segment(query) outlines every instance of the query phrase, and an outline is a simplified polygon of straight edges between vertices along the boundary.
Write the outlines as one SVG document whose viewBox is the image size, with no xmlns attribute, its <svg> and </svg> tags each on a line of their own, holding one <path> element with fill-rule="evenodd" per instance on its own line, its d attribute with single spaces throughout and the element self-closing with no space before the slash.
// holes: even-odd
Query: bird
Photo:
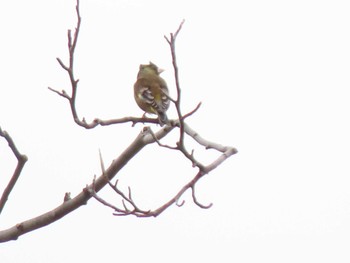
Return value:
<svg viewBox="0 0 350 263">
<path fill-rule="evenodd" d="M 149 64 L 141 64 L 139 67 L 139 71 L 137 75 L 137 79 L 134 85 L 134 97 L 137 104 L 145 113 L 155 114 L 158 115 L 159 124 L 162 126 L 169 123 L 169 121 L 166 112 L 170 105 L 169 93 L 167 85 L 164 79 L 160 77 L 160 73 L 164 71 L 157 67 L 154 63 L 150 62 Z"/>
</svg>

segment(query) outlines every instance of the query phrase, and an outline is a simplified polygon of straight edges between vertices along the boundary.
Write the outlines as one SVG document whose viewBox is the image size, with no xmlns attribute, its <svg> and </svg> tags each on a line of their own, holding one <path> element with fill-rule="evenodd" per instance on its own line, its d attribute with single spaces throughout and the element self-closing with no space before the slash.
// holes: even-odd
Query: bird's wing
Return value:
<svg viewBox="0 0 350 263">
<path fill-rule="evenodd" d="M 163 92 L 161 96 L 161 99 L 158 104 L 159 108 L 161 108 L 162 113 L 163 112 L 167 111 L 168 107 L 169 109 L 170 101 L 168 97 L 168 94 L 164 92 Z"/>
<path fill-rule="evenodd" d="M 140 90 L 139 91 L 139 95 L 140 99 L 141 99 L 148 104 L 152 105 L 154 103 L 154 99 L 155 99 L 152 93 L 150 88 L 147 86 L 141 86 Z"/>
</svg>

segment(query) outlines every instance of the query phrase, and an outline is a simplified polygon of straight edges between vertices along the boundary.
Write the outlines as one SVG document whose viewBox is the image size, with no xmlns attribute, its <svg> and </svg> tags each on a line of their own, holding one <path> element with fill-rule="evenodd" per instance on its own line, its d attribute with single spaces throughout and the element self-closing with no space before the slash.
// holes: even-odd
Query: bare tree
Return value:
<svg viewBox="0 0 350 263">
<path fill-rule="evenodd" d="M 178 68 L 175 49 L 175 43 L 183 25 L 183 20 L 176 32 L 165 38 L 170 48 L 175 77 L 176 93 L 176 99 L 169 98 L 176 108 L 177 118 L 154 133 L 150 127 L 145 127 L 123 152 L 106 168 L 100 154 L 101 175 L 95 179 L 76 196 L 71 198 L 69 193 L 65 193 L 64 202 L 46 213 L 19 223 L 8 229 L 0 231 L 0 242 L 15 240 L 21 235 L 52 223 L 87 203 L 89 199 L 94 198 L 104 205 L 113 209 L 115 215 L 120 216 L 133 215 L 139 217 L 156 217 L 173 204 L 180 206 L 185 202 L 178 203 L 179 199 L 187 190 L 191 189 L 193 202 L 201 208 L 208 208 L 212 205 L 203 205 L 196 198 L 195 189 L 196 183 L 204 176 L 213 170 L 228 158 L 238 152 L 235 148 L 218 144 L 207 140 L 202 137 L 184 121 L 199 109 L 200 103 L 190 112 L 183 114 L 181 110 L 181 93 Z M 153 143 L 157 143 L 161 147 L 180 152 L 185 158 L 191 162 L 196 171 L 193 177 L 184 185 L 178 191 L 172 198 L 156 209 L 141 209 L 132 198 L 131 187 L 126 194 L 118 188 L 118 180 L 114 178 L 124 166 L 146 146 Z M 65 90 L 59 91 L 49 87 L 51 91 L 68 100 L 74 122 L 83 128 L 92 129 L 98 126 L 115 125 L 130 122 L 134 125 L 138 123 L 158 123 L 158 119 L 149 118 L 125 117 L 107 120 L 96 118 L 91 122 L 87 122 L 84 118 L 80 118 L 75 104 L 79 81 L 74 75 L 74 55 L 78 39 L 81 22 L 81 18 L 79 10 L 79 0 L 77 0 L 76 10 L 77 18 L 77 25 L 73 33 L 68 29 L 68 39 L 69 61 L 68 65 L 57 57 L 58 64 L 67 72 L 70 80 L 71 90 L 68 94 Z M 18 160 L 17 166 L 0 200 L 0 214 L 8 198 L 18 179 L 27 160 L 26 156 L 21 154 L 10 136 L 7 132 L 0 129 L 0 136 L 7 141 L 12 152 Z M 189 136 L 206 149 L 213 149 L 218 151 L 218 157 L 210 163 L 206 165 L 195 158 L 193 150 L 189 151 L 186 147 L 184 136 Z M 97 193 L 107 185 L 122 199 L 122 207 L 117 206 L 101 198 Z M 176 129 L 179 129 L 179 139 L 172 145 L 165 145 L 160 140 Z"/>
</svg>

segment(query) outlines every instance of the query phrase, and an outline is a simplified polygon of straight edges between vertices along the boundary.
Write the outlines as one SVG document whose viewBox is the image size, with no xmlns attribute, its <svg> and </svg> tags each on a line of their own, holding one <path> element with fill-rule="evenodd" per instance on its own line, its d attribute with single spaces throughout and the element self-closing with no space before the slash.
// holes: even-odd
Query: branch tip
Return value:
<svg viewBox="0 0 350 263">
<path fill-rule="evenodd" d="M 182 207 L 185 203 L 185 200 L 182 200 L 182 201 L 180 204 L 177 199 L 176 204 L 178 207 Z"/>
<path fill-rule="evenodd" d="M 211 203 L 208 205 L 204 205 L 199 202 L 198 201 L 195 194 L 195 185 L 194 185 L 191 187 L 192 191 L 192 198 L 195 204 L 201 208 L 204 209 L 210 209 L 208 208 L 212 207 L 213 204 Z"/>
</svg>

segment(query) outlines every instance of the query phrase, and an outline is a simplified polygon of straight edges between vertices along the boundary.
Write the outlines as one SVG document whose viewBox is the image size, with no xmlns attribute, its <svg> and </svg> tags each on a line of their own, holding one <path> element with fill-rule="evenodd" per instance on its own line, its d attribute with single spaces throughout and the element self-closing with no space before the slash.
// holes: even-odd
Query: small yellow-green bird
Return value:
<svg viewBox="0 0 350 263">
<path fill-rule="evenodd" d="M 164 79 L 159 76 L 163 70 L 159 69 L 156 65 L 151 62 L 147 65 L 140 65 L 136 83 L 134 85 L 134 97 L 139 107 L 145 112 L 158 115 L 159 123 L 162 126 L 169 122 L 166 113 L 170 105 L 169 95 L 167 85 Z"/>
</svg>

